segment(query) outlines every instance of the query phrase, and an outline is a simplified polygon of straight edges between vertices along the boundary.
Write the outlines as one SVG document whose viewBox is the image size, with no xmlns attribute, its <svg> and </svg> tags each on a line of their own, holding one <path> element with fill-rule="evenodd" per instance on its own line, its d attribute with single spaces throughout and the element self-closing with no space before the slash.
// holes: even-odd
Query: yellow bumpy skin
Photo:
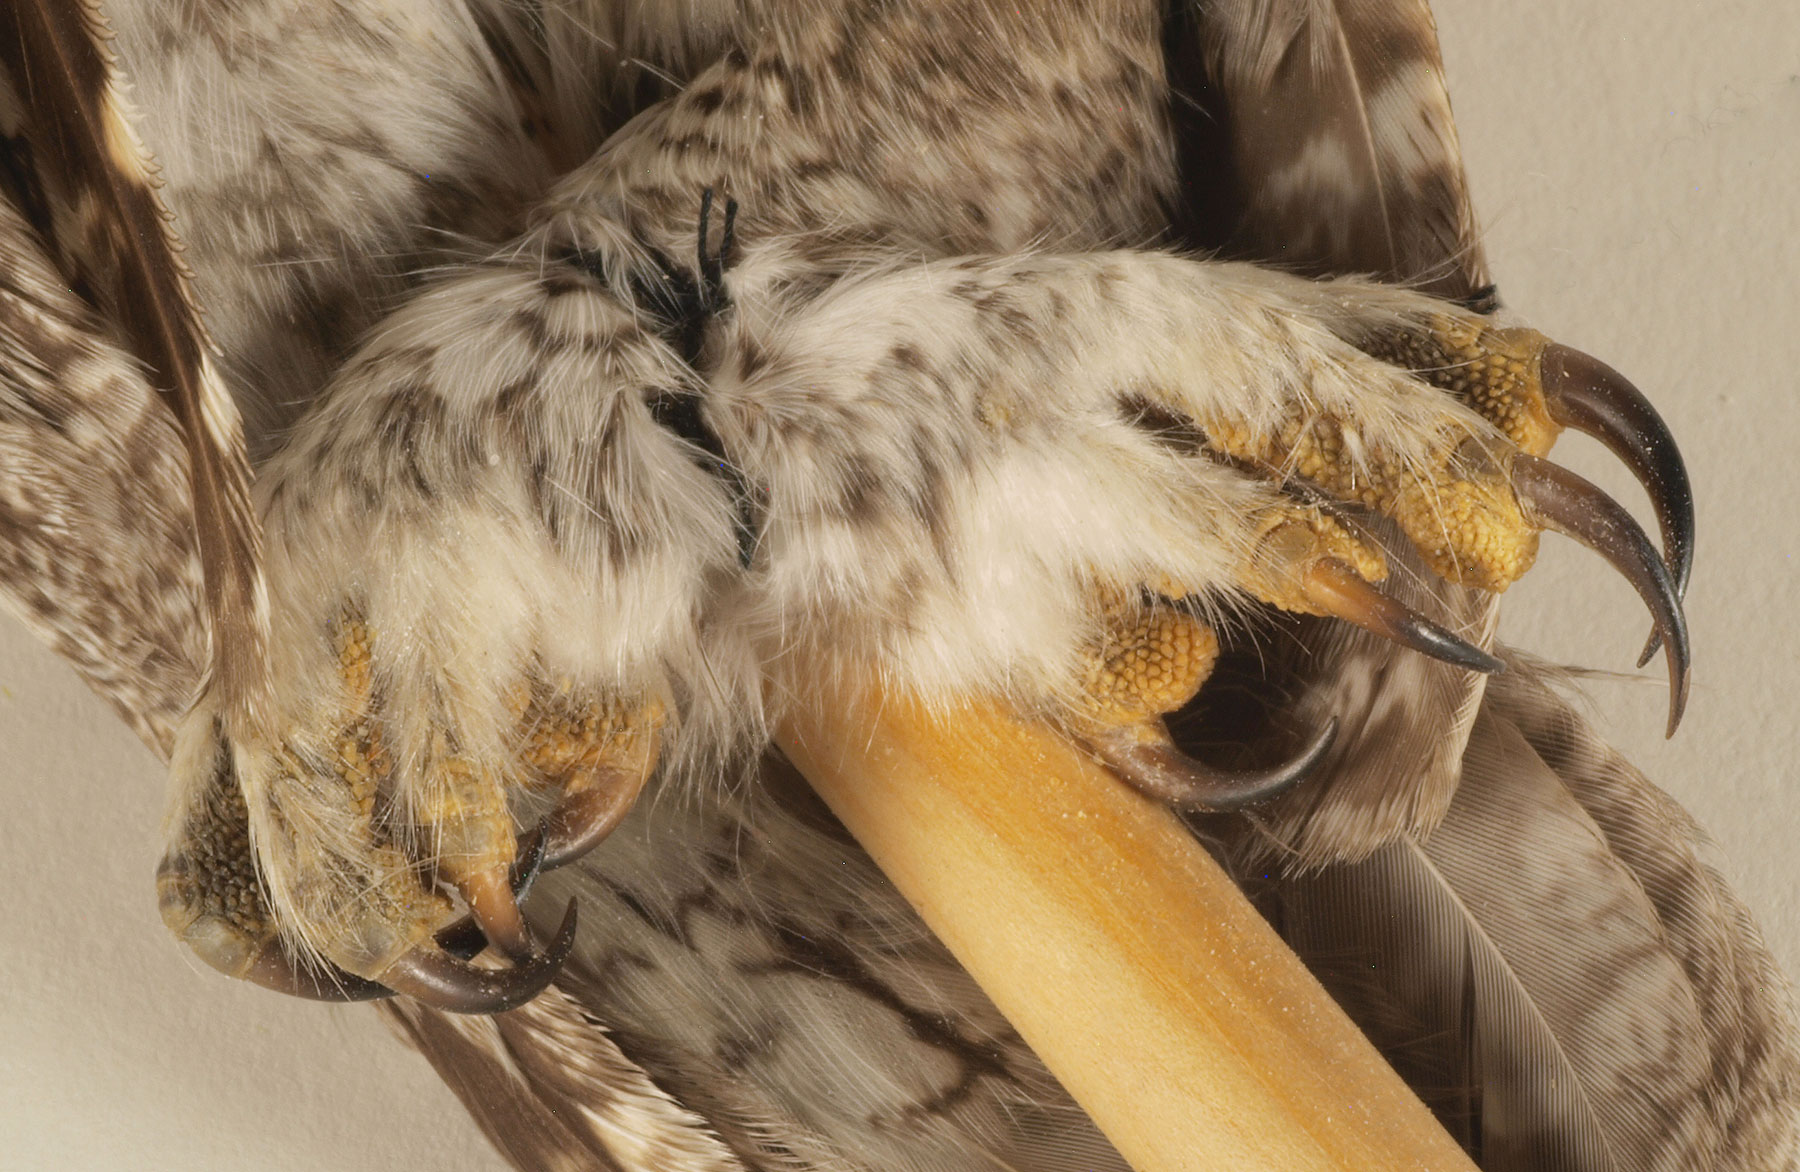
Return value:
<svg viewBox="0 0 1800 1172">
<path fill-rule="evenodd" d="M 1296 760 L 1271 770 L 1248 772 L 1214 769 L 1192 758 L 1175 745 L 1162 718 L 1189 703 L 1212 673 L 1220 651 L 1216 632 L 1169 599 L 1184 597 L 1181 587 L 1164 582 L 1161 599 L 1112 587 L 1102 588 L 1099 600 L 1102 638 L 1088 651 L 1081 692 L 1070 714 L 1070 730 L 1126 782 L 1152 798 L 1196 811 L 1230 809 L 1268 797 L 1306 774 L 1329 744 L 1330 730 Z"/>
<path fill-rule="evenodd" d="M 243 976 L 260 949 L 276 940 L 280 932 L 273 920 L 250 847 L 247 813 L 242 795 L 234 785 L 209 786 L 190 809 L 179 847 L 168 854 L 157 874 L 158 901 L 166 925 L 180 938 L 207 943 L 195 945 L 214 966 L 233 976 Z"/>
<path fill-rule="evenodd" d="M 1220 645 L 1216 633 L 1178 603 L 1191 593 L 1182 584 L 1164 580 L 1152 591 L 1127 591 L 1109 586 L 1099 592 L 1102 639 L 1087 651 L 1076 723 L 1092 730 L 1127 730 L 1144 743 L 1167 740 L 1158 718 L 1181 709 L 1195 697 L 1215 667 Z M 1335 595 L 1320 589 L 1320 570 L 1365 584 L 1382 581 L 1389 571 L 1380 552 L 1322 509 L 1297 504 L 1266 510 L 1249 556 L 1236 575 L 1236 586 L 1262 602 L 1290 612 L 1357 619 Z"/>
<path fill-rule="evenodd" d="M 432 737 L 433 782 L 415 801 L 410 815 L 432 847 L 432 867 L 444 880 L 458 884 L 491 869 L 510 867 L 514 851 L 514 837 L 504 791 L 495 777 L 460 755 L 440 731 Z M 337 773 L 353 806 L 365 821 L 375 849 L 394 849 L 396 836 L 391 813 L 377 810 L 378 799 L 391 793 L 392 761 L 381 734 L 373 682 L 373 633 L 367 622 L 347 613 L 338 624 L 339 671 L 351 703 L 352 721 L 339 735 Z M 446 907 L 433 905 L 420 909 L 434 929 Z"/>
<path fill-rule="evenodd" d="M 1535 456 L 1546 456 L 1564 427 L 1553 418 L 1543 383 L 1543 358 L 1551 342 L 1537 331 L 1520 328 L 1494 328 L 1478 320 L 1444 315 L 1426 331 L 1394 331 L 1374 336 L 1361 344 L 1368 352 L 1414 372 L 1417 377 L 1456 396 L 1496 426 L 1520 450 Z"/>
<path fill-rule="evenodd" d="M 1387 564 L 1379 551 L 1350 532 L 1343 523 L 1317 508 L 1296 505 L 1290 508 L 1270 510 L 1265 518 L 1252 556 L 1238 576 L 1238 585 L 1263 602 L 1289 612 L 1326 616 L 1333 614 L 1309 594 L 1306 583 L 1309 571 L 1320 562 L 1330 558 L 1346 564 L 1359 578 L 1372 583 L 1386 579 Z"/>
<path fill-rule="evenodd" d="M 337 625 L 338 664 L 340 677 L 349 695 L 351 710 L 361 715 L 337 737 L 337 775 L 350 791 L 352 801 L 363 818 L 373 818 L 377 789 L 391 773 L 392 763 L 374 717 L 375 713 L 370 633 L 363 621 L 345 615 Z"/>
<path fill-rule="evenodd" d="M 1088 655 L 1082 694 L 1082 718 L 1103 726 L 1135 726 L 1177 710 L 1194 697 L 1213 669 L 1220 646 L 1215 632 L 1185 611 L 1166 605 L 1146 604 L 1109 589 L 1103 599 L 1106 639 Z"/>
<path fill-rule="evenodd" d="M 1422 466 L 1408 467 L 1364 453 L 1343 420 L 1323 415 L 1291 422 L 1272 434 L 1258 434 L 1226 422 L 1207 421 L 1203 425 L 1210 443 L 1229 456 L 1300 478 L 1337 499 L 1355 502 L 1393 518 L 1435 572 L 1451 580 L 1500 592 L 1530 568 L 1536 554 L 1538 530 L 1524 518 L 1505 474 L 1504 455 L 1489 456 L 1475 438 L 1448 430 Z"/>
<path fill-rule="evenodd" d="M 593 705 L 579 705 L 573 699 L 571 685 L 565 679 L 555 689 L 539 686 L 521 715 L 523 742 L 520 758 L 527 768 L 525 783 L 534 789 L 568 793 L 582 792 L 617 774 L 633 778 L 640 784 L 655 767 L 668 708 L 659 698 L 629 703 L 615 696 Z"/>
<path fill-rule="evenodd" d="M 1398 524 L 1433 571 L 1450 580 L 1498 592 L 1527 572 L 1535 560 L 1540 528 L 1524 515 L 1510 480 L 1511 461 L 1518 450 L 1535 455 L 1547 450 L 1562 427 L 1552 419 L 1537 375 L 1546 340 L 1528 330 L 1494 330 L 1469 317 L 1444 314 L 1425 329 L 1396 329 L 1357 340 L 1361 349 L 1455 395 L 1502 431 L 1511 444 L 1479 434 L 1452 417 L 1443 417 L 1430 441 L 1403 458 L 1360 429 L 1356 420 L 1325 412 L 1290 417 L 1276 428 L 1255 428 L 1226 417 L 1200 420 L 1208 445 L 1229 457 L 1310 483 L 1329 496 L 1385 514 Z"/>
</svg>

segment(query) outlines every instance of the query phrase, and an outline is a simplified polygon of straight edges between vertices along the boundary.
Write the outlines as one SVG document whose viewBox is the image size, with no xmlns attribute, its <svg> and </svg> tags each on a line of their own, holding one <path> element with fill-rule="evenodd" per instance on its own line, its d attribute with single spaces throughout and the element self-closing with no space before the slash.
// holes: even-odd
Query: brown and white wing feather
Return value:
<svg viewBox="0 0 1800 1172">
<path fill-rule="evenodd" d="M 249 467 L 237 409 L 215 367 L 171 221 L 158 195 L 156 168 L 139 141 L 107 41 L 105 19 L 91 1 L 20 0 L 9 7 L 0 56 L 23 115 L 22 133 L 51 212 L 50 237 L 61 268 L 118 331 L 124 347 L 148 369 L 152 382 L 165 391 L 185 443 L 194 527 L 211 643 L 208 668 L 234 719 L 252 717 L 266 691 L 267 602 L 261 576 L 259 527 L 249 496 Z"/>
<path fill-rule="evenodd" d="M 1692 996 L 1710 1067 L 1705 1106 L 1719 1128 L 1720 1144 L 1713 1166 L 1724 1169 L 1789 1169 L 1800 1163 L 1800 1041 L 1789 980 L 1774 960 L 1740 898 L 1709 860 L 1714 847 L 1689 814 L 1596 735 L 1554 686 L 1557 673 L 1520 671 L 1490 688 L 1494 720 L 1511 723 L 1541 761 L 1554 772 L 1602 835 L 1617 861 L 1630 872 L 1656 914 L 1663 945 L 1681 968 Z"/>
<path fill-rule="evenodd" d="M 1699 856 L 1703 841 L 1685 813 L 1593 734 L 1534 666 L 1515 660 L 1510 673 L 1493 684 L 1473 728 L 1456 797 L 1432 835 L 1395 841 L 1362 861 L 1252 886 L 1283 935 L 1486 1170 L 1761 1170 L 1793 1167 L 1800 1077 L 1786 986 L 1736 898 Z"/>
<path fill-rule="evenodd" d="M 204 663 L 205 650 L 187 471 L 175 420 L 146 381 L 140 366 L 114 343 L 90 307 L 72 292 L 23 214 L 9 201 L 0 198 L 0 469 L 0 600 L 74 666 L 147 742 L 166 755 L 176 722 L 190 703 Z"/>
<path fill-rule="evenodd" d="M 607 1028 L 583 1006 L 580 983 L 566 977 L 539 997 L 510 1013 L 494 1017 L 453 1016 L 405 1000 L 388 1007 L 389 1018 L 415 1047 L 427 1055 L 498 1149 L 519 1168 L 553 1170 L 632 1170 L 651 1167 L 672 1172 L 745 1172 L 746 1167 L 700 1118 L 670 1097 L 620 1051 Z"/>
<path fill-rule="evenodd" d="M 1302 619 L 1261 638 L 1245 658 L 1251 691 L 1281 697 L 1285 716 L 1306 728 L 1336 714 L 1344 732 L 1323 777 L 1261 815 L 1265 825 L 1242 840 L 1240 867 L 1278 928 L 1486 1169 L 1792 1168 L 1800 1101 L 1794 1027 L 1786 986 L 1734 895 L 1698 857 L 1699 835 L 1685 814 L 1595 736 L 1547 684 L 1548 672 L 1516 659 L 1509 674 L 1487 682 L 1322 623 Z M 1200 0 L 1195 9 L 1203 75 L 1186 80 L 1213 118 L 1216 172 L 1235 179 L 1235 200 L 1210 200 L 1197 237 L 1235 254 L 1319 274 L 1364 272 L 1482 305 L 1493 300 L 1450 114 L 1432 19 L 1422 0 Z M 1493 636 L 1492 600 L 1436 581 L 1390 541 L 1396 592 L 1479 643 Z"/>
<path fill-rule="evenodd" d="M 1464 299 L 1488 283 L 1446 89 L 1434 22 L 1426 0 L 1196 0 L 1209 83 L 1222 100 L 1243 214 L 1230 236 L 1232 249 L 1268 263 L 1318 275 L 1362 273 Z"/>
</svg>

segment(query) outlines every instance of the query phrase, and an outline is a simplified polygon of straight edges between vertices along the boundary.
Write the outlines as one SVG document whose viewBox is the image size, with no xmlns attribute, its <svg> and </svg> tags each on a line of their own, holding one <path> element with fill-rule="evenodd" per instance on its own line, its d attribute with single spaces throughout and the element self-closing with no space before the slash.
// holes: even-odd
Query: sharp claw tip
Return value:
<svg viewBox="0 0 1800 1172">
<path fill-rule="evenodd" d="M 1667 735 L 1672 735 L 1685 706 L 1689 657 L 1688 635 L 1680 599 L 1671 575 L 1636 522 L 1615 501 L 1578 476 L 1547 461 L 1521 454 L 1513 462 L 1514 485 L 1528 520 L 1569 535 L 1598 552 L 1629 581 L 1651 611 L 1656 627 L 1652 643 L 1661 642 L 1667 655 L 1671 697 Z"/>
<path fill-rule="evenodd" d="M 1328 613 L 1417 652 L 1472 671 L 1493 674 L 1503 670 L 1504 664 L 1490 653 L 1452 633 L 1361 578 L 1346 562 L 1330 557 L 1313 566 L 1305 578 L 1308 599 Z"/>
<path fill-rule="evenodd" d="M 566 907 L 564 915 L 557 932 L 546 954 L 558 966 L 565 960 L 572 947 L 578 924 L 578 900 L 571 897 Z"/>
<path fill-rule="evenodd" d="M 572 898 L 551 947 L 509 969 L 480 968 L 433 945 L 400 957 L 381 975 L 384 982 L 402 993 L 444 1011 L 465 1014 L 494 1014 L 520 1007 L 537 996 L 551 983 L 572 950 L 578 921 L 577 903 Z"/>
<path fill-rule="evenodd" d="M 1333 713 L 1324 723 L 1302 756 L 1303 761 L 1314 763 L 1333 745 L 1340 728 L 1340 718 Z"/>
<path fill-rule="evenodd" d="M 541 823 L 529 832 L 519 845 L 509 877 L 510 885 L 516 900 L 523 902 L 544 866 L 546 855 L 546 836 Z"/>
<path fill-rule="evenodd" d="M 1446 654 L 1441 657 L 1447 661 L 1475 672 L 1489 675 L 1502 674 L 1505 670 L 1506 664 L 1497 657 L 1482 649 L 1459 639 L 1457 649 L 1460 653 L 1456 658 Z"/>
<path fill-rule="evenodd" d="M 1554 421 L 1597 438 L 1628 465 L 1652 498 L 1664 541 L 1664 556 L 1678 597 L 1685 596 L 1694 560 L 1695 521 L 1692 489 L 1684 461 L 1669 429 L 1648 399 L 1620 373 L 1592 356 L 1552 342 L 1543 351 L 1540 369 L 1547 407 Z M 1655 648 L 1645 651 L 1645 663 Z"/>
</svg>

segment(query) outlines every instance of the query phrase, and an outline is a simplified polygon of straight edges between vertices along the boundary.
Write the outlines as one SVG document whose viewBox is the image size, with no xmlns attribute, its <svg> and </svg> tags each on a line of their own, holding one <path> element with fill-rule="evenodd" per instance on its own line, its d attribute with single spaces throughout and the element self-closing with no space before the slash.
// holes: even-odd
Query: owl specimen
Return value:
<svg viewBox="0 0 1800 1172">
<path fill-rule="evenodd" d="M 1793 1078 L 1780 981 L 1675 811 L 1587 733 L 1539 666 L 1491 655 L 1492 594 L 1528 566 L 1541 528 L 1572 529 L 1624 566 L 1651 604 L 1678 714 L 1686 651 L 1678 601 L 1692 545 L 1682 470 L 1652 412 L 1616 375 L 1496 315 L 1457 158 L 1427 13 L 1406 5 L 986 6 L 300 6 L 145 6 L 110 12 L 137 115 L 114 103 L 84 18 L 18 5 L 10 57 L 6 583 L 13 604 L 174 763 L 175 797 L 159 890 L 169 925 L 215 967 L 311 997 L 380 998 L 521 1167 L 1107 1167 L 1118 1159 L 886 883 L 765 747 L 787 704 L 820 685 L 847 697 L 872 676 L 941 704 L 991 694 L 1054 724 L 1133 784 L 1176 803 L 1483 1166 L 1785 1167 Z M 1606 434 L 1658 500 L 1663 548 L 1543 456 L 1562 423 Z M 173 233 L 146 201 L 136 132 L 158 163 Z M 1499 875 L 1533 918 L 1469 911 Z M 1548 967 L 1525 960 L 1545 931 L 1584 945 Z"/>
</svg>

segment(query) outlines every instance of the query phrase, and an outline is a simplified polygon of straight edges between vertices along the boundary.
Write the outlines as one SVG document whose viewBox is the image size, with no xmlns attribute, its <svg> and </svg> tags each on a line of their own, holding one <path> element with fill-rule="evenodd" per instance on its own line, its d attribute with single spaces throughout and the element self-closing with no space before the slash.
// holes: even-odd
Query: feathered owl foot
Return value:
<svg viewBox="0 0 1800 1172">
<path fill-rule="evenodd" d="M 1053 715 L 1143 790 L 1190 807 L 1231 809 L 1293 783 L 1325 752 L 1328 727 L 1294 760 L 1258 773 L 1219 774 L 1177 752 L 1160 719 L 1196 693 L 1207 675 L 1206 628 L 1241 600 L 1346 620 L 1473 671 L 1499 666 L 1485 651 L 1376 589 L 1390 571 L 1373 519 L 1397 529 L 1426 569 L 1452 582 L 1499 592 L 1531 567 L 1543 529 L 1562 531 L 1601 551 L 1645 597 L 1669 661 L 1671 730 L 1684 705 L 1688 652 L 1679 596 L 1692 555 L 1692 510 L 1684 468 L 1666 429 L 1637 391 L 1601 364 L 1541 337 L 1420 294 L 1354 281 L 1311 282 L 1252 268 L 1144 252 L 975 259 L 870 272 L 791 307 L 757 293 L 780 285 L 745 261 L 745 311 L 723 331 L 706 416 L 766 502 L 750 613 L 765 620 L 765 664 L 849 662 L 846 679 L 875 672 L 924 696 L 1003 695 Z M 1595 433 L 1625 459 L 1649 488 L 1665 535 L 1666 562 L 1627 513 L 1586 482 L 1542 458 L 1564 425 Z"/>
<path fill-rule="evenodd" d="M 436 729 L 439 752 L 410 778 L 398 775 L 380 729 L 396 719 L 371 690 L 373 640 L 366 622 L 347 620 L 339 628 L 340 663 L 352 706 L 337 732 L 335 760 L 302 762 L 300 754 L 318 748 L 285 742 L 277 752 L 234 751 L 216 719 L 200 751 L 210 751 L 210 768 L 198 768 L 178 837 L 158 872 L 159 893 L 165 922 L 206 960 L 228 974 L 316 1000 L 361 1000 L 401 991 L 450 1011 L 492 1013 L 521 1005 L 546 987 L 573 945 L 577 911 L 571 902 L 550 945 L 539 950 L 519 906 L 537 873 L 577 858 L 603 839 L 628 812 L 655 764 L 663 704 L 578 703 L 567 689 L 543 689 L 517 704 L 513 754 L 498 773 L 448 749 L 448 729 Z M 293 834 L 287 814 L 301 814 L 311 823 L 298 839 L 266 853 L 292 854 L 290 878 L 311 919 L 275 914 L 255 852 L 245 793 L 273 787 L 274 824 Z M 515 843 L 510 799 L 521 790 L 548 798 L 551 808 Z M 489 947 L 507 963 L 499 969 L 469 963 Z M 261 787 L 245 787 L 239 762 L 260 775 Z M 402 818 L 393 808 L 402 792 L 411 811 Z"/>
<path fill-rule="evenodd" d="M 674 704 L 718 682 L 699 656 L 695 620 L 710 577 L 737 562 L 724 496 L 646 401 L 683 386 L 684 364 L 585 273 L 573 269 L 481 271 L 413 304 L 351 364 L 258 485 L 273 572 L 272 702 L 236 725 L 209 691 L 181 729 L 175 763 L 179 808 L 158 883 L 165 921 L 215 968 L 290 992 L 333 1000 L 399 991 L 454 1012 L 499 1012 L 534 996 L 553 976 L 573 940 L 574 907 L 548 944 L 532 939 L 517 893 L 537 869 L 563 865 L 600 842 L 629 810 L 675 731 Z"/>
<path fill-rule="evenodd" d="M 1669 734 L 1679 723 L 1687 691 L 1688 645 L 1679 597 L 1691 563 L 1692 513 L 1684 476 L 1671 441 L 1635 390 L 1609 372 L 1545 392 L 1536 377 L 1521 389 L 1541 420 L 1573 400 L 1608 422 L 1630 413 L 1633 425 L 1585 427 L 1638 461 L 1664 530 L 1668 561 L 1662 561 L 1625 510 L 1574 474 L 1519 448 L 1502 476 L 1518 504 L 1517 516 L 1505 516 L 1500 541 L 1486 522 L 1469 531 L 1446 527 L 1441 539 L 1418 547 L 1430 565 L 1459 582 L 1463 565 L 1473 563 L 1479 585 L 1502 590 L 1530 564 L 1529 553 L 1508 552 L 1497 568 L 1489 558 L 1495 548 L 1513 551 L 1545 527 L 1569 534 L 1603 554 L 1635 587 L 1653 614 L 1654 629 L 1639 666 L 1660 646 L 1666 648 L 1670 681 Z M 1333 718 L 1291 759 L 1258 771 L 1222 770 L 1195 759 L 1178 748 L 1162 719 L 1190 704 L 1207 680 L 1218 653 L 1218 636 L 1195 616 L 1173 605 L 1186 591 L 1164 588 L 1106 604 L 1105 640 L 1090 652 L 1088 676 L 1071 728 L 1120 776 L 1151 797 L 1185 810 L 1226 811 L 1266 799 L 1305 779 L 1327 755 L 1338 725 Z M 1238 585 L 1262 601 L 1288 611 L 1342 619 L 1425 655 L 1483 674 L 1503 670 L 1502 661 L 1375 588 L 1388 572 L 1380 554 L 1326 514 L 1298 507 L 1273 519 L 1257 567 L 1239 577 Z M 1436 507 L 1463 518 L 1468 494 L 1487 495 L 1478 481 L 1440 485 Z M 1585 357 L 1547 343 L 1536 347 L 1563 367 L 1605 370 Z M 1365 502 L 1403 499 L 1373 485 L 1362 494 Z M 1546 451 L 1556 436 L 1550 431 L 1526 439 Z M 1489 401 L 1510 408 L 1517 402 L 1509 395 Z"/>
<path fill-rule="evenodd" d="M 1421 653 L 1479 673 L 1502 670 L 1501 661 L 1375 588 L 1389 573 L 1380 549 L 1357 533 L 1347 509 L 1385 515 L 1411 541 L 1426 566 L 1451 581 L 1500 592 L 1530 567 L 1541 530 L 1564 532 L 1601 553 L 1636 589 L 1654 616 L 1654 629 L 1639 663 L 1664 646 L 1670 680 L 1668 730 L 1672 735 L 1685 705 L 1689 659 L 1680 599 L 1691 571 L 1694 522 L 1685 468 L 1667 428 L 1638 390 L 1608 366 L 1526 329 L 1496 328 L 1470 314 L 1446 312 L 1339 334 L 1474 411 L 1501 433 L 1497 438 L 1443 419 L 1427 426 L 1434 438 L 1409 451 L 1380 432 L 1381 397 L 1372 385 L 1367 411 L 1322 410 L 1304 397 L 1273 424 L 1224 412 L 1174 421 L 1147 407 L 1157 426 L 1206 454 L 1280 483 L 1294 500 L 1265 507 L 1254 523 L 1254 548 L 1232 575 L 1237 589 L 1279 609 L 1345 620 Z M 1068 723 L 1117 773 L 1153 797 L 1187 809 L 1226 811 L 1271 796 L 1303 779 L 1327 755 L 1337 724 L 1331 720 L 1291 759 L 1261 770 L 1224 772 L 1179 751 L 1161 719 L 1194 700 L 1217 658 L 1217 635 L 1180 603 L 1201 592 L 1166 579 L 1129 590 L 1101 589 L 1102 637 L 1087 648 L 1086 678 Z M 1626 511 L 1580 477 L 1544 459 L 1562 429 L 1572 426 L 1599 439 L 1628 464 L 1649 491 L 1665 544 L 1662 558 Z"/>
<path fill-rule="evenodd" d="M 658 312 L 594 258 L 478 270 L 425 295 L 387 324 L 342 375 L 259 485 L 269 545 L 275 701 L 246 728 L 207 698 L 185 724 L 176 764 L 182 802 L 160 882 L 166 919 L 222 970 L 310 996 L 369 996 L 393 988 L 456 1011 L 498 1011 L 531 996 L 551 978 L 573 931 L 572 912 L 548 946 L 530 937 L 513 887 L 593 846 L 623 815 L 671 737 L 726 753 L 760 737 L 762 707 L 873 674 L 928 699 L 1001 694 L 1055 718 L 1138 788 L 1187 808 L 1231 809 L 1295 783 L 1326 753 L 1330 724 L 1291 762 L 1251 774 L 1211 770 L 1176 750 L 1161 720 L 1203 689 L 1217 644 L 1210 626 L 1244 600 L 1347 620 L 1473 671 L 1499 666 L 1485 651 L 1379 590 L 1390 560 L 1364 522 L 1385 517 L 1445 579 L 1499 591 L 1529 568 L 1543 528 L 1572 532 L 1619 564 L 1651 605 L 1672 672 L 1671 722 L 1679 715 L 1688 654 L 1678 595 L 1692 543 L 1685 477 L 1661 424 L 1624 381 L 1572 352 L 1421 295 L 1354 282 L 1317 282 L 1153 253 L 991 258 L 877 269 L 833 281 L 793 281 L 791 254 L 751 252 L 726 279 L 730 296 L 701 331 L 657 330 Z M 1670 565 L 1621 508 L 1541 457 L 1563 423 L 1601 432 L 1653 488 Z M 470 959 L 485 943 L 503 966 Z"/>
</svg>

